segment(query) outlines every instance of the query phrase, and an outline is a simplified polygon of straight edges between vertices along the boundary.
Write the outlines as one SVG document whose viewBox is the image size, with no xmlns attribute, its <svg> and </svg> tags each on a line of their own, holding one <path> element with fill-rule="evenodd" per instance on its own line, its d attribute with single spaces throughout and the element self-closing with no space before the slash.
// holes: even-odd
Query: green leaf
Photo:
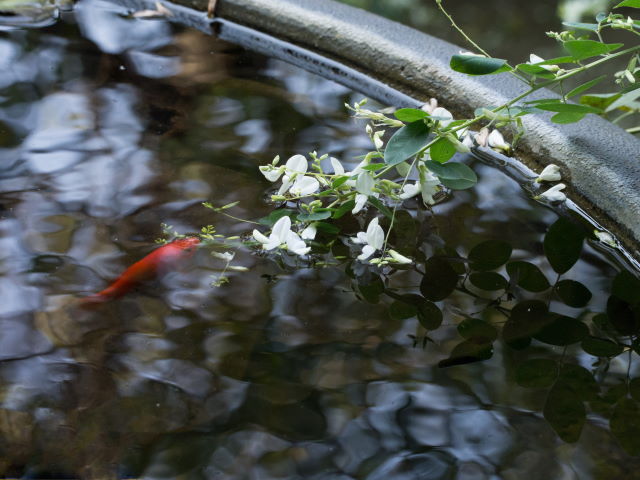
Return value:
<svg viewBox="0 0 640 480">
<path fill-rule="evenodd" d="M 588 327 L 582 322 L 574 318 L 552 314 L 553 321 L 540 329 L 533 337 L 540 341 L 551 345 L 562 346 L 570 345 L 579 342 L 587 336 L 589 332 Z"/>
<path fill-rule="evenodd" d="M 354 201 L 353 199 L 348 201 L 341 205 L 334 211 L 333 216 L 334 219 L 338 219 L 345 215 L 348 212 L 352 210 L 355 206 L 355 199 Z"/>
<path fill-rule="evenodd" d="M 368 202 L 374 206 L 377 209 L 386 217 L 391 220 L 393 219 L 393 212 L 387 207 L 377 198 L 373 196 L 369 196 L 368 198 Z"/>
<path fill-rule="evenodd" d="M 453 55 L 450 62 L 450 66 L 453 70 L 470 75 L 483 75 L 499 73 L 511 70 L 508 66 L 506 60 L 481 56 L 471 55 Z"/>
<path fill-rule="evenodd" d="M 498 332 L 496 328 L 489 323 L 479 319 L 471 318 L 467 318 L 460 323 L 457 328 L 458 331 L 461 336 L 466 339 L 473 339 L 477 342 L 491 342 L 498 338 Z"/>
<path fill-rule="evenodd" d="M 449 162 L 442 164 L 431 160 L 426 162 L 428 169 L 434 173 L 438 177 L 442 184 L 449 188 L 458 190 L 470 188 L 476 184 L 478 180 L 474 171 L 466 165 L 458 162 Z"/>
<path fill-rule="evenodd" d="M 559 384 L 566 386 L 574 391 L 578 397 L 580 399 L 584 401 L 592 401 L 598 397 L 599 391 L 599 387 L 592 372 L 579 365 L 565 363 L 562 367 L 560 373 L 558 380 Z"/>
<path fill-rule="evenodd" d="M 429 153 L 432 160 L 441 163 L 445 163 L 455 154 L 456 150 L 453 144 L 445 137 L 440 137 L 429 149 Z"/>
<path fill-rule="evenodd" d="M 572 443 L 578 440 L 586 419 L 586 411 L 582 401 L 571 388 L 561 384 L 556 384 L 549 392 L 543 410 L 544 417 L 561 439 L 566 442 Z"/>
<path fill-rule="evenodd" d="M 612 290 L 612 294 L 630 304 L 633 305 L 640 303 L 640 279 L 626 270 L 624 270 L 617 274 L 613 281 Z"/>
<path fill-rule="evenodd" d="M 527 291 L 536 292 L 541 292 L 547 290 L 550 286 L 550 285 L 547 279 L 537 266 L 531 263 L 522 261 L 507 262 L 506 269 L 511 279 L 515 280 L 516 284 Z"/>
<path fill-rule="evenodd" d="M 505 264 L 509 259 L 512 252 L 512 248 L 510 244 L 506 242 L 497 240 L 488 240 L 474 246 L 469 253 L 468 258 L 471 263 L 470 268 L 474 270 L 484 271 L 493 270 Z"/>
<path fill-rule="evenodd" d="M 424 276 L 421 282 L 420 289 L 425 298 L 432 301 L 439 301 L 445 299 L 453 292 L 457 285 L 459 277 L 446 259 L 434 256 L 430 258 L 425 262 L 424 269 Z"/>
<path fill-rule="evenodd" d="M 315 224 L 317 231 L 324 234 L 334 236 L 332 235 L 336 235 L 340 232 L 340 228 L 330 223 L 324 222 L 316 222 Z"/>
<path fill-rule="evenodd" d="M 588 336 L 583 340 L 581 345 L 583 350 L 588 354 L 599 357 L 613 357 L 623 353 L 624 348 L 611 340 Z"/>
<path fill-rule="evenodd" d="M 332 213 L 331 211 L 326 210 L 322 211 L 310 213 L 304 213 L 298 214 L 297 218 L 299 221 L 306 222 L 310 221 L 323 220 L 331 217 Z"/>
<path fill-rule="evenodd" d="M 259 219 L 258 222 L 259 223 L 266 226 L 271 227 L 281 218 L 285 216 L 294 216 L 296 213 L 296 211 L 292 209 L 279 209 L 273 211 L 267 216 Z"/>
<path fill-rule="evenodd" d="M 556 361 L 549 359 L 532 359 L 525 361 L 518 366 L 516 370 L 516 383 L 521 386 L 527 388 L 545 388 L 551 386 L 555 381 L 559 372 L 559 367 Z"/>
<path fill-rule="evenodd" d="M 539 103 L 535 105 L 538 109 L 547 111 L 569 113 L 578 113 L 582 114 L 593 113 L 603 113 L 600 109 L 586 105 L 570 103 L 564 103 L 553 102 L 549 103 Z"/>
<path fill-rule="evenodd" d="M 621 43 L 609 44 L 605 44 L 598 41 L 590 40 L 570 40 L 563 43 L 564 47 L 574 59 L 581 60 L 592 57 L 609 53 L 625 45 Z"/>
<path fill-rule="evenodd" d="M 342 176 L 334 180 L 331 185 L 331 188 L 335 189 L 341 186 L 348 181 L 350 177 L 347 175 L 343 176 Z"/>
<path fill-rule="evenodd" d="M 591 88 L 599 83 L 608 76 L 604 75 L 598 77 L 587 82 L 573 89 L 566 94 L 566 98 L 570 98 L 583 92 Z"/>
<path fill-rule="evenodd" d="M 583 95 L 580 99 L 580 104 L 588 105 L 602 110 L 604 111 L 609 106 L 622 95 L 619 93 L 610 93 L 608 94 L 595 94 Z"/>
<path fill-rule="evenodd" d="M 563 112 L 555 114 L 551 118 L 551 122 L 558 124 L 566 124 L 575 123 L 583 119 L 586 115 L 586 113 L 576 113 Z"/>
<path fill-rule="evenodd" d="M 545 254 L 554 271 L 560 274 L 567 272 L 579 259 L 585 235 L 584 229 L 573 222 L 561 216 L 549 229 L 545 236 L 543 244 Z"/>
<path fill-rule="evenodd" d="M 636 8 L 640 8 L 640 0 L 624 0 L 618 4 L 613 7 L 613 8 L 626 7 Z"/>
<path fill-rule="evenodd" d="M 562 22 L 562 25 L 575 29 L 592 31 L 594 32 L 598 30 L 599 25 L 596 23 L 592 23 L 570 22 Z"/>
<path fill-rule="evenodd" d="M 508 283 L 506 279 L 501 275 L 495 272 L 489 272 L 473 272 L 469 277 L 469 282 L 476 287 L 487 291 L 506 290 Z"/>
<path fill-rule="evenodd" d="M 633 109 L 634 105 L 633 104 L 640 96 L 640 90 L 636 89 L 628 92 L 621 96 L 613 102 L 606 108 L 606 112 L 612 111 L 616 109 L 625 107 L 629 109 Z"/>
<path fill-rule="evenodd" d="M 412 108 L 402 108 L 397 110 L 396 110 L 394 114 L 397 119 L 404 122 L 411 123 L 425 118 L 429 116 L 429 114 L 423 110 Z"/>
<path fill-rule="evenodd" d="M 382 169 L 386 167 L 386 164 L 382 163 L 373 163 L 362 167 L 362 170 L 370 171 L 374 172 Z"/>
<path fill-rule="evenodd" d="M 634 456 L 640 455 L 640 406 L 635 400 L 627 398 L 622 398 L 616 406 L 610 420 L 610 425 L 611 431 L 627 453 Z"/>
<path fill-rule="evenodd" d="M 555 291 L 563 302 L 567 305 L 574 308 L 580 308 L 585 306 L 590 301 L 592 294 L 586 286 L 579 282 L 567 279 L 558 282 L 555 286 Z"/>
<path fill-rule="evenodd" d="M 537 65 L 533 65 L 526 63 L 516 65 L 516 69 L 525 73 L 531 75 L 545 79 L 554 79 L 556 75 L 552 72 L 549 71 L 541 66 Z"/>
<path fill-rule="evenodd" d="M 449 358 L 440 361 L 437 365 L 441 368 L 443 368 L 481 361 L 491 358 L 493 351 L 493 346 L 491 342 L 477 342 L 473 340 L 465 340 L 453 348 Z"/>
<path fill-rule="evenodd" d="M 429 126 L 422 120 L 418 120 L 398 129 L 388 142 L 384 154 L 384 160 L 387 165 L 395 165 L 404 161 L 412 157 L 422 150 L 429 142 Z"/>
</svg>

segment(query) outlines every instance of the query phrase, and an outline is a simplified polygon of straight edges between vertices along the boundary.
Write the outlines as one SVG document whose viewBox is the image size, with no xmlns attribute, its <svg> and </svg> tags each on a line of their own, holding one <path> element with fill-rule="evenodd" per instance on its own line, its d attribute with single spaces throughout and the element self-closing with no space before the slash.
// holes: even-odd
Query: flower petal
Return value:
<svg viewBox="0 0 640 480">
<path fill-rule="evenodd" d="M 365 260 L 369 258 L 376 250 L 375 248 L 369 245 L 365 245 L 363 248 L 362 253 L 356 258 L 359 260 Z"/>
<path fill-rule="evenodd" d="M 302 196 L 309 195 L 317 191 L 320 187 L 319 181 L 312 177 L 306 176 L 298 176 L 293 184 L 290 189 L 290 194 L 297 196 Z"/>
<path fill-rule="evenodd" d="M 355 205 L 353 209 L 352 210 L 352 214 L 356 214 L 362 210 L 367 202 L 369 196 L 361 194 L 356 194 L 355 201 Z"/>
<path fill-rule="evenodd" d="M 260 172 L 265 176 L 265 178 L 271 182 L 274 182 L 278 180 L 284 171 L 284 167 L 275 168 L 271 165 L 265 165 L 259 167 Z"/>
<path fill-rule="evenodd" d="M 438 119 L 440 122 L 441 126 L 445 127 L 449 125 L 453 120 L 453 115 L 447 110 L 441 107 L 437 107 L 432 111 L 431 116 L 435 117 L 439 117 Z"/>
<path fill-rule="evenodd" d="M 278 220 L 274 225 L 270 237 L 274 237 L 278 239 L 280 244 L 285 243 L 289 232 L 291 227 L 291 221 L 290 217 L 285 215 Z"/>
<path fill-rule="evenodd" d="M 402 188 L 401 193 L 398 195 L 400 199 L 406 199 L 411 198 L 417 195 L 421 191 L 419 182 L 417 182 L 410 184 L 405 184 Z"/>
<path fill-rule="evenodd" d="M 256 229 L 254 229 L 252 233 L 253 237 L 256 241 L 260 243 L 265 244 L 269 243 L 269 238 L 264 235 Z"/>
<path fill-rule="evenodd" d="M 538 196 L 544 198 L 547 200 L 553 202 L 560 202 L 566 200 L 566 195 L 560 191 L 566 187 L 566 185 L 561 183 L 552 187 Z"/>
<path fill-rule="evenodd" d="M 344 168 L 341 162 L 337 159 L 333 157 L 330 157 L 330 162 L 333 168 L 334 172 L 334 174 L 339 175 L 343 175 L 345 172 Z"/>
<path fill-rule="evenodd" d="M 307 246 L 303 240 L 293 231 L 289 231 L 286 239 L 287 249 L 293 253 L 300 255 L 304 255 L 309 252 L 311 248 Z"/>
<path fill-rule="evenodd" d="M 297 154 L 289 158 L 286 163 L 285 167 L 288 172 L 295 173 L 302 173 L 302 174 L 306 173 L 308 167 L 308 163 L 306 158 L 303 155 Z"/>
<path fill-rule="evenodd" d="M 545 167 L 536 180 L 536 182 L 549 181 L 557 181 L 561 180 L 561 176 L 559 167 L 554 164 L 550 164 Z"/>
<path fill-rule="evenodd" d="M 307 239 L 311 240 L 315 238 L 317 231 L 315 224 L 311 224 L 305 228 L 301 233 L 301 238 L 303 239 Z"/>
<path fill-rule="evenodd" d="M 367 243 L 371 246 L 376 250 L 378 250 L 382 248 L 384 240 L 384 233 L 383 229 L 379 226 L 379 222 L 376 216 L 369 224 L 366 234 Z"/>
</svg>

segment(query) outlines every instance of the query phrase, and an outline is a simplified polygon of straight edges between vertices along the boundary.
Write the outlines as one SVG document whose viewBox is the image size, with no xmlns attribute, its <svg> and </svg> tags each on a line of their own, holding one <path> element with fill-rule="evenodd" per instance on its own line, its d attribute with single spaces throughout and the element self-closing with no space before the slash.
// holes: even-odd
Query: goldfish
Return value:
<svg viewBox="0 0 640 480">
<path fill-rule="evenodd" d="M 200 239 L 192 237 L 178 239 L 158 248 L 126 269 L 114 282 L 102 291 L 83 298 L 80 302 L 85 305 L 97 304 L 122 297 L 131 290 L 141 283 L 154 277 L 163 270 L 174 267 L 178 263 L 193 256 L 197 247 L 200 243 Z"/>
</svg>

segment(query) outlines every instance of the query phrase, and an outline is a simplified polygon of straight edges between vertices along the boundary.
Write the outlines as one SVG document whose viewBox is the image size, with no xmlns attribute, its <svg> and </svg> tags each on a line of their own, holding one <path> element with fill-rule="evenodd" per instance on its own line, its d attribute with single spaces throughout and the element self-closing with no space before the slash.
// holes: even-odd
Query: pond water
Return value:
<svg viewBox="0 0 640 480">
<path fill-rule="evenodd" d="M 637 382 L 637 357 L 629 355 L 591 356 L 575 341 L 558 341 L 553 331 L 478 342 L 494 333 L 473 336 L 470 316 L 492 326 L 506 323 L 502 307 L 546 307 L 617 339 L 593 314 L 606 311 L 634 320 L 632 303 L 611 306 L 612 280 L 634 285 L 632 277 L 621 277 L 619 264 L 586 240 L 580 260 L 562 277 L 581 281 L 594 295 L 586 307 L 572 308 L 550 293 L 510 285 L 511 296 L 500 305 L 468 284 L 440 300 L 424 271 L 441 271 L 433 262 L 386 277 L 357 263 L 319 269 L 294 258 L 284 262 L 241 248 L 234 261 L 250 270 L 230 274 L 230 283 L 216 289 L 209 284 L 222 266 L 204 247 L 180 268 L 144 284 L 124 297 L 89 309 L 80 307 L 79 298 L 101 290 L 130 265 L 150 252 L 165 223 L 185 234 L 210 224 L 225 235 L 243 235 L 253 228 L 202 207 L 202 201 L 222 205 L 240 200 L 232 215 L 256 220 L 273 210 L 266 200 L 272 189 L 257 168 L 273 159 L 316 150 L 348 161 L 370 150 L 370 140 L 342 106 L 362 99 L 362 95 L 288 65 L 159 20 L 131 19 L 117 6 L 89 0 L 46 29 L 0 31 L 0 258 L 0 473 L 25 478 L 159 478 L 212 479 L 235 478 L 392 479 L 640 479 L 637 440 Z M 553 284 L 556 278 L 542 247 L 547 230 L 559 219 L 554 211 L 530 199 L 516 182 L 474 159 L 467 159 L 480 178 L 477 187 L 450 195 L 430 213 L 416 207 L 403 217 L 401 233 L 426 260 L 439 253 L 466 255 L 481 242 L 504 242 L 512 249 L 511 260 L 535 263 Z M 423 295 L 443 312 L 442 327 L 425 331 L 434 318 L 418 314 L 406 294 Z M 637 329 L 613 322 L 631 344 Z M 466 337 L 479 348 L 451 353 Z M 354 221 L 343 228 L 352 234 L 362 227 Z M 466 265 L 463 261 L 445 266 L 447 271 Z M 507 277 L 502 263 L 493 269 Z"/>
</svg>

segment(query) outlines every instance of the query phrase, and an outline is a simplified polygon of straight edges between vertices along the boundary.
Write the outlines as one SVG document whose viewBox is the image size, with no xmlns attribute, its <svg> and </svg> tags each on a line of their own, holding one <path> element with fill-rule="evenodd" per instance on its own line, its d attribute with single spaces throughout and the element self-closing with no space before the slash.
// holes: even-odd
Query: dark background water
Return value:
<svg viewBox="0 0 640 480">
<path fill-rule="evenodd" d="M 525 354 L 499 346 L 490 361 L 445 369 L 436 366 L 459 340 L 455 327 L 461 310 L 474 311 L 475 299 L 460 294 L 445 303 L 445 326 L 431 334 L 436 343 L 416 348 L 409 336 L 424 334 L 416 319 L 391 319 L 386 305 L 363 302 L 355 296 L 352 281 L 342 269 L 281 269 L 276 262 L 244 250 L 236 258 L 251 271 L 232 275 L 230 284 L 216 289 L 208 284 L 222 266 L 203 248 L 189 265 L 96 310 L 77 309 L 77 298 L 99 290 L 151 250 L 164 222 L 185 233 L 211 223 L 226 236 L 251 229 L 201 207 L 203 200 L 219 205 L 239 200 L 235 215 L 255 220 L 271 210 L 264 200 L 269 187 L 256 167 L 273 159 L 316 150 L 347 161 L 371 148 L 361 126 L 350 119 L 342 104 L 360 99 L 361 95 L 305 72 L 159 20 L 133 20 L 109 3 L 83 1 L 59 23 L 43 30 L 0 32 L 0 327 L 0 468 L 6 476 L 74 475 L 89 478 L 305 478 L 484 479 L 637 478 L 638 461 L 620 449 L 602 416 L 592 412 L 577 444 L 562 443 L 540 414 L 547 390 L 520 388 L 514 381 L 514 370 Z M 546 229 L 557 217 L 553 212 L 529 200 L 517 184 L 487 166 L 473 164 L 481 183 L 437 206 L 427 229 L 463 254 L 480 241 L 499 238 L 512 243 L 516 256 L 536 263 L 552 278 L 540 245 Z M 586 283 L 595 295 L 589 309 L 602 310 L 616 266 L 588 244 L 584 257 L 568 274 Z M 589 368 L 596 359 L 577 349 L 535 345 L 534 356 L 559 359 Z M 615 386 L 626 377 L 626 355 L 612 361 L 604 383 Z M 420 278 L 409 273 L 394 279 L 396 287 L 411 291 Z M 435 240 L 426 239 L 423 249 L 434 250 Z"/>
</svg>

